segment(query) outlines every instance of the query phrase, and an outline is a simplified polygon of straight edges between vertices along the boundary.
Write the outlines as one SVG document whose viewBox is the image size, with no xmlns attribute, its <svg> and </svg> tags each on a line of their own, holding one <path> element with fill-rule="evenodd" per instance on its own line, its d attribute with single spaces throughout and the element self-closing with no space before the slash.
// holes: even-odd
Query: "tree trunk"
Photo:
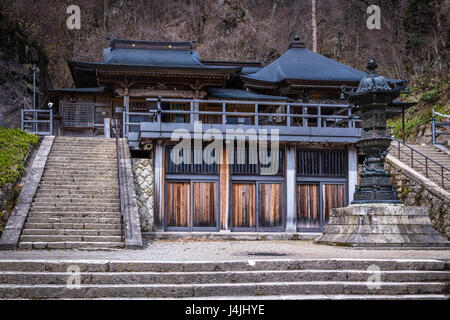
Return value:
<svg viewBox="0 0 450 320">
<path fill-rule="evenodd" d="M 312 0 L 312 24 L 313 42 L 313 52 L 317 52 L 317 25 L 316 6 L 316 1 L 318 0 Z"/>
</svg>

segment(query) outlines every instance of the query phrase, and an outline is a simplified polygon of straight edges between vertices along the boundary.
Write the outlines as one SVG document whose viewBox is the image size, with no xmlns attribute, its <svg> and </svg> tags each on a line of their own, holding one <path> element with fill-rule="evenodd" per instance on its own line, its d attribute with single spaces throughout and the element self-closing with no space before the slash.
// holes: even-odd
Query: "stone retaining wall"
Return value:
<svg viewBox="0 0 450 320">
<path fill-rule="evenodd" d="M 153 217 L 154 199 L 153 195 L 154 189 L 154 176 L 153 163 L 152 159 L 140 158 L 133 158 L 132 162 L 135 190 L 141 228 L 142 232 L 148 232 L 153 230 Z"/>
<path fill-rule="evenodd" d="M 393 157 L 388 155 L 386 159 L 385 168 L 389 171 L 392 176 L 392 182 L 397 185 L 397 189 L 400 200 L 407 206 L 427 206 L 433 227 L 444 237 L 449 240 L 450 238 L 450 217 L 449 213 L 450 207 L 450 193 L 441 188 L 433 182 Z"/>
</svg>

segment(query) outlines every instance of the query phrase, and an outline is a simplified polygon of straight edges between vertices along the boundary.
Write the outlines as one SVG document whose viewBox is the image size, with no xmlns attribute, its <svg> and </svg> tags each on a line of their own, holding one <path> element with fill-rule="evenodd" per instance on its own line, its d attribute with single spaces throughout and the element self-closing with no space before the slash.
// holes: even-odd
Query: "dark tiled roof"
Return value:
<svg viewBox="0 0 450 320">
<path fill-rule="evenodd" d="M 239 67 L 233 66 L 220 66 L 216 65 L 212 66 L 206 65 L 202 63 L 197 52 L 193 50 L 191 42 L 182 42 L 140 41 L 112 39 L 110 47 L 105 48 L 103 52 L 103 58 L 100 64 L 106 65 L 150 67 L 163 68 L 176 68 L 199 69 L 239 69 Z"/>
<path fill-rule="evenodd" d="M 304 45 L 291 45 L 290 49 L 280 57 L 257 73 L 241 77 L 245 80 L 246 79 L 277 83 L 286 79 L 295 80 L 326 81 L 351 82 L 358 82 L 367 74 L 360 71 L 316 53 L 304 47 Z"/>
<path fill-rule="evenodd" d="M 285 97 L 279 96 L 275 96 L 260 94 L 244 90 L 239 89 L 227 88 L 208 88 L 208 91 L 211 97 L 216 98 L 226 99 L 243 100 L 249 100 L 272 101 L 288 101 L 292 99 Z"/>
</svg>

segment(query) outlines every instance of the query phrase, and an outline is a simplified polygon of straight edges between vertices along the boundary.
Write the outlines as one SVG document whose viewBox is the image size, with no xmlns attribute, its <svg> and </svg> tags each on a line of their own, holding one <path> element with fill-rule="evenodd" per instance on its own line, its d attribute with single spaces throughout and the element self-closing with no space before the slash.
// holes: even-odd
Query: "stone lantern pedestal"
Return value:
<svg viewBox="0 0 450 320">
<path fill-rule="evenodd" d="M 408 207 L 403 205 L 381 204 L 353 204 L 347 207 L 332 209 L 329 222 L 323 234 L 313 242 L 320 244 L 338 245 L 356 247 L 412 247 L 416 248 L 425 247 L 449 247 L 450 243 L 437 232 L 433 229 L 426 207 Z"/>
<path fill-rule="evenodd" d="M 356 247 L 450 247 L 450 243 L 433 229 L 426 207 L 405 207 L 398 199 L 396 187 L 390 184 L 390 175 L 384 168 L 385 157 L 389 146 L 391 142 L 391 138 L 386 129 L 386 106 L 400 95 L 401 90 L 407 87 L 407 80 L 396 82 L 390 82 L 376 73 L 377 64 L 374 59 L 370 59 L 367 66 L 369 72 L 367 76 L 362 79 L 357 90 L 347 90 L 342 87 L 343 97 L 347 96 L 354 105 L 359 106 L 362 130 L 361 137 L 357 144 L 358 148 L 364 153 L 365 157 L 360 174 L 360 184 L 355 187 L 354 201 L 348 207 L 332 209 L 330 215 L 329 223 L 320 237 L 316 238 L 315 243 L 322 244 L 351 246 Z"/>
</svg>

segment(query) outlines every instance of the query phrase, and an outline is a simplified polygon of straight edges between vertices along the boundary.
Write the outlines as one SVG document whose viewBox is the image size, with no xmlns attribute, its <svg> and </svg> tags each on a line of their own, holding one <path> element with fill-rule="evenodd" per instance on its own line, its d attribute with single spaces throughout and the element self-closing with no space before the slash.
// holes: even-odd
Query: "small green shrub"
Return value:
<svg viewBox="0 0 450 320">
<path fill-rule="evenodd" d="M 38 143 L 39 137 L 36 135 L 29 134 L 21 129 L 8 129 L 0 127 L 0 188 L 9 183 L 15 182 L 22 174 L 24 170 L 23 163 L 27 154 L 32 146 Z"/>
</svg>

